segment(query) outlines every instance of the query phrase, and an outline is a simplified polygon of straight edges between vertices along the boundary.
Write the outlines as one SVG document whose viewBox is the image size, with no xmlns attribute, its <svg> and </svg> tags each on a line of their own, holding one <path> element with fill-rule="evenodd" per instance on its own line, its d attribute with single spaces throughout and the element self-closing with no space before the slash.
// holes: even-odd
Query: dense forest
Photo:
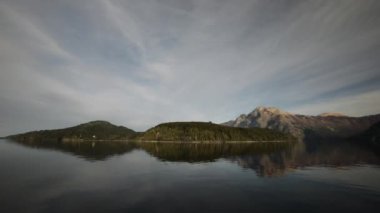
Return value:
<svg viewBox="0 0 380 213">
<path fill-rule="evenodd" d="M 243 128 L 231 127 L 210 123 L 212 122 L 173 122 L 169 123 L 159 124 L 159 125 L 146 131 L 139 139 L 145 141 L 221 141 L 219 142 L 228 141 L 286 141 L 295 140 L 295 138 L 291 135 L 268 129 L 258 128 Z"/>
<path fill-rule="evenodd" d="M 367 144 L 373 146 L 378 149 L 380 148 L 380 122 L 378 122 L 373 125 L 367 130 L 360 134 L 354 136 L 350 138 L 350 139 L 358 142 Z"/>
</svg>

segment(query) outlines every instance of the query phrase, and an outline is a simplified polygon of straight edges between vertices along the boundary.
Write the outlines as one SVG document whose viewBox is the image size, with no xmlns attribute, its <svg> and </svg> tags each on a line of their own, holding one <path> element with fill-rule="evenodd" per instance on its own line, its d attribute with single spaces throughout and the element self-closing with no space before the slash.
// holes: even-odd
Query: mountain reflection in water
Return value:
<svg viewBox="0 0 380 213">
<path fill-rule="evenodd" d="M 137 149 L 143 150 L 150 155 L 155 157 L 160 161 L 197 163 L 210 162 L 222 159 L 235 163 L 245 169 L 253 169 L 259 177 L 264 177 L 283 176 L 295 169 L 300 169 L 308 167 L 344 167 L 369 164 L 374 165 L 380 165 L 380 160 L 379 155 L 367 148 L 349 143 L 278 143 L 186 143 L 177 142 L 175 143 L 127 142 L 105 142 L 95 141 L 93 142 L 60 142 L 52 143 L 40 142 L 26 143 L 16 142 L 21 145 L 39 149 L 51 149 L 71 154 L 89 161 L 103 161 L 113 156 L 122 155 Z"/>
</svg>

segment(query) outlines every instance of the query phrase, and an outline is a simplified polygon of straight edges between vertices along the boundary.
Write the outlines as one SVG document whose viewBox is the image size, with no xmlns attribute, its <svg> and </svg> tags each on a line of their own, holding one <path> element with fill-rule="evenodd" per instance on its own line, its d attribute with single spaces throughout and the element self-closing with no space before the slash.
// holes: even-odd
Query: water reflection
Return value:
<svg viewBox="0 0 380 213">
<path fill-rule="evenodd" d="M 295 169 L 302 169 L 308 167 L 329 167 L 342 168 L 357 165 L 367 164 L 376 165 L 380 165 L 380 158 L 376 153 L 369 149 L 349 143 L 334 143 L 330 144 L 322 143 L 316 144 L 297 144 L 290 149 L 279 152 L 266 154 L 252 155 L 241 156 L 229 158 L 243 168 L 255 170 L 258 176 L 266 177 L 275 176 L 281 176 Z M 310 150 L 310 145 L 314 148 Z"/>
<path fill-rule="evenodd" d="M 13 142 L 25 146 L 32 148 L 41 149 L 48 149 L 55 150 L 71 154 L 76 156 L 90 161 L 105 160 L 112 156 L 125 154 L 131 151 L 136 148 L 136 143 L 114 142 L 101 141 L 85 142 L 53 142 L 49 141 L 49 142 L 40 141 L 24 142 L 12 141 Z"/>
<path fill-rule="evenodd" d="M 377 212 L 379 206 L 380 184 L 379 157 L 371 150 L 347 144 L 210 144 L 118 143 L 105 142 L 87 143 L 38 143 L 18 145 L 0 139 L 0 212 L 221 212 L 316 212 Z M 280 178 L 266 178 L 280 175 Z"/>
<path fill-rule="evenodd" d="M 277 153 L 292 148 L 292 143 L 194 143 L 196 144 L 188 143 L 139 143 L 139 146 L 147 152 L 156 157 L 162 161 L 191 162 L 193 163 L 198 162 L 207 162 L 214 161 L 220 158 L 228 158 L 236 156 L 256 155 L 273 153 Z"/>
<path fill-rule="evenodd" d="M 42 149 L 52 149 L 72 154 L 87 160 L 104 160 L 112 156 L 125 154 L 135 149 L 141 149 L 153 156 L 161 161 L 198 163 L 215 161 L 222 158 L 234 163 L 245 169 L 250 169 L 255 171 L 258 176 L 263 177 L 282 176 L 295 169 L 301 169 L 307 167 L 344 167 L 362 164 L 380 165 L 380 160 L 379 155 L 372 150 L 349 143 L 253 143 L 240 143 L 235 144 L 227 143 L 197 143 L 193 144 L 189 143 L 148 143 L 126 142 L 81 142 L 77 143 L 69 142 L 46 143 L 42 142 L 24 143 L 16 142 L 25 146 Z"/>
</svg>

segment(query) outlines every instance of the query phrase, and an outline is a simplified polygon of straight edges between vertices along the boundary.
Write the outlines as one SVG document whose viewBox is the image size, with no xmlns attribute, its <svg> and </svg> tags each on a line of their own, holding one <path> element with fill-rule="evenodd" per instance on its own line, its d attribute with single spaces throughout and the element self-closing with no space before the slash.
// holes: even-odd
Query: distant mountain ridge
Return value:
<svg viewBox="0 0 380 213">
<path fill-rule="evenodd" d="M 351 117 L 338 113 L 325 113 L 315 116 L 302 115 L 289 113 L 274 107 L 258 107 L 248 114 L 243 114 L 233 120 L 223 123 L 223 125 L 235 127 L 240 127 L 249 128 L 254 127 L 274 129 L 285 133 L 289 133 L 299 138 L 311 137 L 324 138 L 346 138 L 360 133 L 366 130 L 375 123 L 380 121 L 380 114 L 360 117 Z"/>
</svg>

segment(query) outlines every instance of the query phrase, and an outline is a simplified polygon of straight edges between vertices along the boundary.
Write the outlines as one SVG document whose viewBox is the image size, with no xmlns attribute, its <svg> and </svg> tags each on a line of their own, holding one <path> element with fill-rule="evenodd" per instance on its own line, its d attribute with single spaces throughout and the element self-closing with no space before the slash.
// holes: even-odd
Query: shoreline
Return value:
<svg viewBox="0 0 380 213">
<path fill-rule="evenodd" d="M 295 140 L 283 140 L 263 141 L 179 141 L 153 140 L 107 140 L 104 139 L 100 140 L 65 140 L 61 142 L 125 142 L 144 143 L 191 143 L 213 143 L 217 144 L 228 143 L 283 143 L 298 142 Z"/>
<path fill-rule="evenodd" d="M 295 141 L 278 140 L 274 141 L 156 141 L 152 140 L 154 141 L 138 141 L 136 142 L 145 143 L 179 143 L 183 144 L 187 143 L 191 144 L 189 143 L 213 143 L 218 144 L 229 143 L 233 144 L 234 143 L 282 143 L 297 142 Z"/>
<path fill-rule="evenodd" d="M 158 143 L 156 144 L 163 143 L 188 144 L 202 144 L 200 143 L 207 144 L 227 144 L 256 143 L 294 143 L 298 141 L 296 140 L 279 140 L 251 141 L 180 141 L 158 140 L 145 140 L 121 139 L 111 140 L 113 139 L 108 140 L 108 139 L 71 139 L 55 140 L 49 139 L 43 140 L 45 139 L 29 140 L 18 140 L 10 138 L 1 138 L 0 136 L 0 139 L 5 139 L 22 142 L 33 142 L 31 141 L 39 142 L 37 141 L 44 142 L 51 142 L 72 143 L 77 143 L 98 142 L 104 142 L 131 143 Z"/>
</svg>

